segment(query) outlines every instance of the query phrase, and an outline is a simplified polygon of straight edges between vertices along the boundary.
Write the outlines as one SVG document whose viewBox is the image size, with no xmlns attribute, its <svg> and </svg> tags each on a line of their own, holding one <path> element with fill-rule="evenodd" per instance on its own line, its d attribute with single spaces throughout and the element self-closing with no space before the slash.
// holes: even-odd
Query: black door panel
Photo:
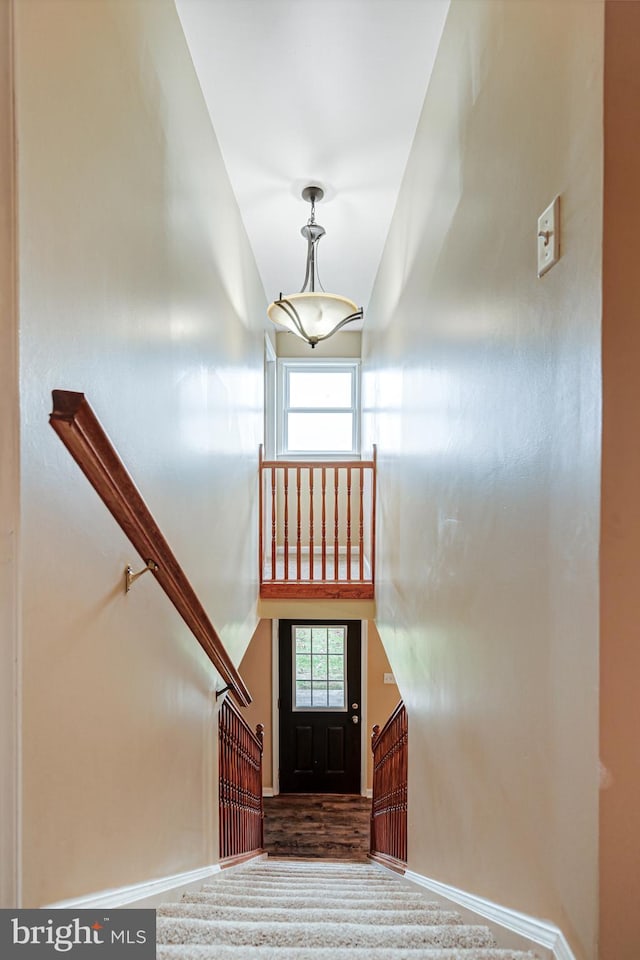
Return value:
<svg viewBox="0 0 640 960">
<path fill-rule="evenodd" d="M 279 625 L 280 669 L 280 792 L 337 793 L 360 793 L 360 759 L 361 621 L 343 621 L 281 620 Z M 300 705 L 296 708 L 295 657 L 295 627 L 306 634 L 313 631 L 313 637 L 322 636 L 323 628 L 346 627 L 346 665 L 343 688 L 337 679 L 340 657 L 330 653 L 331 648 L 325 644 L 326 653 L 309 652 L 301 655 L 298 665 L 313 663 L 313 671 L 319 673 L 321 680 L 309 679 L 303 671 L 297 696 Z M 311 708 L 311 702 L 321 702 L 324 695 L 327 706 Z M 335 709 L 335 703 L 341 700 L 341 709 Z"/>
</svg>

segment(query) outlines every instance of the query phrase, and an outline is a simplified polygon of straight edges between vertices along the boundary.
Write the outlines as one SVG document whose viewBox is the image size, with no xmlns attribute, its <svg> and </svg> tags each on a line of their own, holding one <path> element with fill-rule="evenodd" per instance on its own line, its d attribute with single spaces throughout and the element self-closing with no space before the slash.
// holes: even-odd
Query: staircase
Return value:
<svg viewBox="0 0 640 960">
<path fill-rule="evenodd" d="M 281 794 L 276 797 L 264 799 L 264 848 L 271 856 L 365 860 L 369 850 L 371 801 L 358 795 L 318 794 Z"/>
<path fill-rule="evenodd" d="M 302 861 L 259 858 L 242 867 L 226 871 L 195 894 L 186 894 L 180 902 L 159 906 L 157 913 L 157 960 L 535 960 L 533 953 L 498 948 L 488 927 L 465 924 L 459 914 L 427 899 L 417 887 L 371 864 L 333 861 Z"/>
</svg>

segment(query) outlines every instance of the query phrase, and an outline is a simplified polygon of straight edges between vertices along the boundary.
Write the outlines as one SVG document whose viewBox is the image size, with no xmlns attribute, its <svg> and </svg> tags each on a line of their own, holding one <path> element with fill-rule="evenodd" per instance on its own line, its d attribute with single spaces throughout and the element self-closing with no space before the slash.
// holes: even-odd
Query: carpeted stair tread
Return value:
<svg viewBox="0 0 640 960">
<path fill-rule="evenodd" d="M 158 916 L 216 920 L 287 923 L 292 921 L 291 911 L 287 908 L 277 908 L 225 907 L 212 902 L 196 904 L 181 902 L 180 903 L 160 906 L 157 911 Z M 438 910 L 407 910 L 385 911 L 384 925 L 427 925 L 462 924 L 462 918 L 456 911 Z M 305 911 L 304 918 L 305 923 L 313 922 L 334 923 L 340 924 L 344 922 L 344 911 L 324 909 L 316 907 Z M 349 915 L 349 923 L 370 924 L 375 921 L 375 913 L 370 910 L 350 910 Z"/>
<path fill-rule="evenodd" d="M 260 896 L 286 896 L 292 899 L 309 899 L 316 900 L 325 898 L 327 894 L 327 886 L 301 887 L 295 883 L 288 887 L 284 885 L 273 887 L 266 883 L 258 886 L 253 883 L 244 887 L 240 885 L 232 887 L 226 884 L 220 894 L 221 896 L 234 894 L 241 897 L 245 894 Z M 398 884 L 380 890 L 370 891 L 367 884 L 357 885 L 352 889 L 345 889 L 338 885 L 341 900 L 360 900 L 365 898 L 375 902 L 376 899 L 381 899 L 403 901 L 423 901 L 423 895 L 417 890 L 406 890 Z M 218 888 L 211 884 L 207 884 L 202 887 L 202 892 L 210 895 L 217 892 Z"/>
<path fill-rule="evenodd" d="M 347 889 L 361 886 L 365 879 L 368 888 L 381 890 L 394 887 L 404 881 L 391 878 L 360 878 L 355 875 L 337 878 L 331 876 L 319 879 L 302 875 L 291 877 L 287 877 L 283 875 L 271 877 L 263 876 L 254 876 L 251 871 L 250 886 L 262 886 L 266 885 L 271 888 L 284 887 L 290 887 L 293 879 L 297 888 L 315 887 L 326 883 L 330 880 L 341 884 Z M 247 879 L 241 875 L 225 877 L 224 875 L 215 881 L 229 887 L 247 885 Z"/>
<path fill-rule="evenodd" d="M 278 896 L 243 894 L 239 893 L 227 894 L 218 894 L 212 901 L 212 894 L 204 892 L 183 894 L 181 902 L 192 903 L 209 903 L 214 902 L 222 906 L 247 906 L 253 908 L 284 908 L 291 912 L 316 908 L 319 904 L 319 899 L 301 896 L 295 897 L 285 894 Z M 419 893 L 415 899 L 407 899 L 368 898 L 364 897 L 347 899 L 323 896 L 320 902 L 323 907 L 332 910 L 367 910 L 372 912 L 394 910 L 401 908 L 405 910 L 418 911 L 423 909 L 434 910 L 441 909 L 441 903 L 427 900 Z"/>
<path fill-rule="evenodd" d="M 345 860 L 341 857 L 335 860 L 319 860 L 314 857 L 310 859 L 290 857 L 276 857 L 268 856 L 255 859 L 249 866 L 249 870 L 286 870 L 287 874 L 295 870 L 305 870 L 312 866 L 319 873 L 330 873 L 334 870 L 338 870 L 342 873 L 351 870 L 368 870 L 373 873 L 377 867 L 369 860 L 364 863 L 360 860 L 354 861 Z"/>
<path fill-rule="evenodd" d="M 322 873 L 319 878 L 323 881 L 332 880 L 336 882 L 362 882 L 363 878 L 375 882 L 379 882 L 381 878 L 378 873 L 377 879 L 374 873 L 365 873 L 360 877 L 356 874 L 351 872 L 347 873 Z M 276 871 L 272 874 L 268 874 L 263 871 L 250 872 L 257 882 L 267 880 L 272 881 L 289 880 L 293 877 L 298 877 L 302 880 L 306 880 L 306 876 L 301 872 L 296 871 L 290 874 L 284 872 Z"/>
<path fill-rule="evenodd" d="M 352 863 L 341 861 L 327 865 L 321 861 L 311 861 L 318 866 L 316 875 L 321 877 L 338 876 L 344 877 L 360 875 L 370 877 L 374 879 L 380 879 L 380 872 L 376 867 L 361 863 Z M 276 876 L 289 876 L 296 875 L 303 876 L 308 873 L 310 861 L 279 861 L 274 860 L 275 866 L 269 868 L 259 865 L 250 867 L 251 875 Z"/>
<path fill-rule="evenodd" d="M 311 883 L 307 882 L 303 883 L 295 879 L 289 882 L 282 880 L 271 882 L 265 879 L 258 881 L 252 880 L 248 883 L 237 880 L 216 880 L 204 886 L 207 891 L 221 887 L 228 892 L 251 890 L 256 893 L 291 893 L 302 896 L 321 896 L 327 893 L 327 885 L 317 882 Z M 377 895 L 404 897 L 414 893 L 420 896 L 419 892 L 412 890 L 401 881 L 392 881 L 381 884 L 371 884 L 367 881 L 361 882 L 354 881 L 348 885 L 341 881 L 332 886 L 340 890 L 340 896 L 361 898 L 363 889 L 367 890 L 367 895 L 373 897 Z"/>
<path fill-rule="evenodd" d="M 510 949 L 488 948 L 478 948 L 466 949 L 429 947 L 412 949 L 366 948 L 356 947 L 335 949 L 331 947 L 319 948 L 298 947 L 288 948 L 262 946 L 242 947 L 224 945 L 210 946 L 193 944 L 184 946 L 174 945 L 158 945 L 156 954 L 157 960 L 537 960 L 534 954 Z"/>
<path fill-rule="evenodd" d="M 427 900 L 423 892 L 407 881 L 368 864 L 315 862 L 311 861 L 267 861 L 261 860 L 224 872 L 197 892 L 185 895 L 179 903 L 164 904 L 157 910 L 157 957 L 161 960 L 536 960 L 530 952 L 499 949 L 488 926 L 466 924 L 459 912 L 443 907 L 441 903 Z"/>
<path fill-rule="evenodd" d="M 295 947 L 301 944 L 322 947 L 414 947 L 431 945 L 445 947 L 473 947 L 494 946 L 495 942 L 488 928 L 481 925 L 439 925 L 427 926 L 413 925 L 360 924 L 347 922 L 333 923 L 319 922 L 311 923 L 292 921 L 288 923 L 227 921 L 212 921 L 158 916 L 157 921 L 157 934 L 159 942 L 168 943 L 231 944 L 256 946 L 261 945 Z"/>
</svg>

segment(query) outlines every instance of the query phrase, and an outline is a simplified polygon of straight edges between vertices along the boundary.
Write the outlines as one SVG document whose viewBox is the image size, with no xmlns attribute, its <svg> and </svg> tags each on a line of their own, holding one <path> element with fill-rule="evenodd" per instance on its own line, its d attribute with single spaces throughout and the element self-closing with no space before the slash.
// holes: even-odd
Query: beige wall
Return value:
<svg viewBox="0 0 640 960">
<path fill-rule="evenodd" d="M 640 380 L 638 374 L 640 331 L 638 320 L 640 292 L 638 223 L 640 219 L 640 62 L 637 51 L 640 34 L 640 3 L 607 2 L 606 9 L 605 78 L 605 146 L 603 288 L 603 445 L 601 560 L 601 759 L 604 764 L 600 814 L 600 960 L 636 960 L 639 950 L 637 907 L 640 902 L 640 750 L 637 742 L 640 729 L 640 645 L 637 638 L 640 619 L 640 422 Z"/>
<path fill-rule="evenodd" d="M 240 664 L 240 673 L 250 689 L 253 699 L 251 704 L 241 712 L 254 731 L 258 723 L 264 723 L 263 786 L 270 789 L 273 785 L 273 754 L 272 750 L 273 738 L 272 709 L 272 625 L 270 620 L 261 619 Z"/>
<path fill-rule="evenodd" d="M 85 391 L 237 663 L 255 627 L 257 533 L 255 475 L 262 424 L 262 369 L 264 296 L 172 2 L 33 0 L 16 4 L 17 104 L 19 165 L 24 691 L 24 904 L 33 906 L 189 870 L 217 860 L 216 724 L 213 691 L 219 681 L 207 658 L 151 577 L 141 579 L 127 597 L 122 591 L 125 564 L 142 564 L 47 423 L 52 387 Z"/>
<path fill-rule="evenodd" d="M 367 619 L 375 617 L 376 607 L 374 600 L 321 600 L 313 602 L 313 619 Z M 309 616 L 309 600 L 279 600 L 258 600 L 258 611 L 261 617 L 276 619 L 295 619 L 299 617 L 305 618 Z"/>
<path fill-rule="evenodd" d="M 407 707 L 410 727 L 409 866 L 422 874 L 559 925 L 580 960 L 594 960 L 596 953 L 598 791 L 598 536 L 599 493 L 603 7 L 601 2 L 502 2 L 452 3 L 376 284 L 363 340 L 365 443 L 379 442 L 379 509 L 378 626 Z M 562 196 L 562 261 L 541 280 L 536 279 L 536 219 L 557 193 Z"/>
<path fill-rule="evenodd" d="M 369 621 L 367 636 L 367 713 L 366 718 L 367 734 L 371 734 L 373 726 L 377 723 L 381 728 L 390 716 L 400 699 L 400 695 L 397 684 L 384 684 L 384 674 L 393 672 L 391 667 L 374 621 Z M 373 760 L 372 753 L 367 740 L 367 788 L 372 789 Z"/>
<path fill-rule="evenodd" d="M 18 857 L 17 843 L 18 801 L 18 709 L 17 704 L 19 607 L 18 600 L 19 569 L 18 546 L 19 516 L 19 421 L 15 254 L 15 211 L 12 46 L 12 9 L 9 3 L 0 3 L 0 382 L 2 393 L 0 405 L 0 765 L 2 772 L 0 779 L 0 907 L 11 907 L 18 901 Z"/>
<path fill-rule="evenodd" d="M 276 352 L 278 357 L 287 358 L 301 358 L 313 360 L 324 358 L 359 358 L 361 354 L 361 339 L 362 335 L 360 331 L 342 331 L 330 338 L 317 344 L 315 349 L 295 335 L 285 332 L 276 332 Z"/>
</svg>

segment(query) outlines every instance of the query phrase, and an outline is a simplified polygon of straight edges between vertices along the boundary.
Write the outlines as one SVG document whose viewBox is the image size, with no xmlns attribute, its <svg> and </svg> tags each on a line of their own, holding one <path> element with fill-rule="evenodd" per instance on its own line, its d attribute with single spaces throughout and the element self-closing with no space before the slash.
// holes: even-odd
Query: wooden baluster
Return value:
<svg viewBox="0 0 640 960">
<path fill-rule="evenodd" d="M 231 846 L 231 829 L 232 803 L 231 764 L 231 749 L 230 740 L 231 732 L 229 728 L 229 715 L 226 711 L 225 720 L 225 761 L 226 795 L 225 826 L 225 846 L 224 855 L 228 857 Z"/>
<path fill-rule="evenodd" d="M 219 853 L 221 858 L 224 857 L 225 843 L 226 801 L 226 778 L 225 755 L 225 738 L 222 708 L 218 717 L 219 738 L 219 756 L 218 760 L 219 780 L 220 833 L 219 844 Z"/>
<path fill-rule="evenodd" d="M 276 507 L 276 468 L 272 466 L 271 471 L 271 579 L 275 581 L 277 577 L 276 562 L 276 520 L 277 516 Z"/>
<path fill-rule="evenodd" d="M 221 761 L 223 772 L 222 776 L 223 782 L 222 806 L 224 823 L 221 832 L 221 846 L 220 853 L 221 857 L 226 857 L 229 845 L 228 831 L 229 827 L 229 804 L 230 800 L 229 791 L 228 743 L 228 730 L 225 703 L 223 702 L 220 714 L 221 736 L 222 741 L 221 748 Z"/>
<path fill-rule="evenodd" d="M 370 837 L 370 852 L 375 853 L 379 848 L 377 837 L 377 799 L 379 795 L 379 774 L 377 760 L 376 741 L 380 732 L 380 726 L 375 724 L 372 730 L 371 741 L 373 756 L 372 799 Z"/>
<path fill-rule="evenodd" d="M 313 500 L 314 482 L 314 468 L 309 466 L 309 579 L 314 580 L 314 508 Z"/>
<path fill-rule="evenodd" d="M 235 820 L 234 855 L 240 854 L 242 848 L 242 776 L 243 770 L 242 739 L 240 727 L 237 717 L 234 717 L 234 772 L 235 794 Z"/>
<path fill-rule="evenodd" d="M 371 496 L 372 500 L 371 509 L 370 563 L 370 571 L 371 583 L 375 585 L 375 566 L 376 544 L 376 496 L 377 474 L 377 445 L 373 444 L 373 462 L 372 473 Z"/>
<path fill-rule="evenodd" d="M 334 580 L 338 582 L 339 576 L 339 468 L 335 466 L 334 471 Z"/>
<path fill-rule="evenodd" d="M 359 467 L 359 556 L 359 577 L 360 581 L 364 581 L 364 470 L 362 466 Z"/>
<path fill-rule="evenodd" d="M 288 483 L 289 471 L 286 466 L 283 471 L 284 479 L 284 580 L 288 582 L 289 576 L 289 539 L 288 534 L 289 516 L 288 493 Z"/>
<path fill-rule="evenodd" d="M 227 767 L 228 789 L 227 833 L 227 838 L 226 843 L 225 856 L 230 856 L 232 849 L 233 821 L 233 808 L 232 759 L 233 749 L 231 739 L 232 735 L 231 722 L 231 716 L 227 713 L 226 721 L 227 723 Z"/>
<path fill-rule="evenodd" d="M 233 792 L 233 815 L 231 837 L 230 854 L 235 855 L 237 851 L 238 817 L 238 811 L 237 774 L 238 750 L 236 724 L 236 719 L 232 715 L 231 720 L 232 737 L 231 742 L 232 752 L 231 757 L 231 761 Z"/>
<path fill-rule="evenodd" d="M 226 716 L 226 766 L 227 788 L 227 808 L 226 841 L 225 856 L 229 856 L 232 848 L 233 810 L 232 758 L 232 744 L 231 739 L 232 733 L 230 723 L 231 719 L 227 709 Z"/>
<path fill-rule="evenodd" d="M 259 817 L 256 848 L 262 849 L 264 845 L 264 809 L 262 783 L 262 760 L 264 749 L 264 724 L 258 723 L 256 729 L 256 733 L 259 743 L 259 751 L 257 759 L 256 777 L 258 804 L 258 813 Z"/>
<path fill-rule="evenodd" d="M 351 542 L 351 496 L 352 474 L 352 469 L 350 465 L 347 468 L 347 578 L 348 582 L 352 579 L 351 562 L 352 547 Z"/>
<path fill-rule="evenodd" d="M 301 572 L 301 492 L 300 488 L 301 484 L 301 469 L 298 465 L 296 469 L 297 497 L 297 539 L 296 543 L 297 567 L 297 576 L 296 578 L 298 582 L 302 579 Z"/>
<path fill-rule="evenodd" d="M 323 466 L 321 470 L 322 507 L 321 527 L 322 551 L 322 561 L 321 559 L 322 568 L 321 577 L 323 582 L 326 582 L 326 467 Z"/>
</svg>

